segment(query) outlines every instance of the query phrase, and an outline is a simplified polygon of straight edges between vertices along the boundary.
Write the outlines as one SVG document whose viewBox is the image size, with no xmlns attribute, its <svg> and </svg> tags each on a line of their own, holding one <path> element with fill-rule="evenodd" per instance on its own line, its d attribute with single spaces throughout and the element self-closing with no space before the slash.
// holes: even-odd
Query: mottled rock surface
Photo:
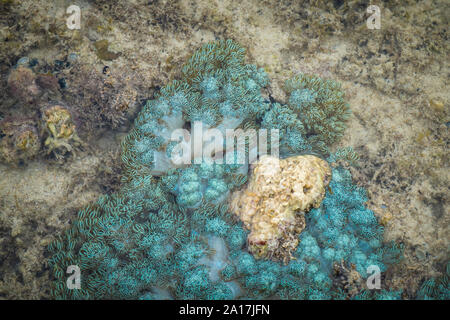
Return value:
<svg viewBox="0 0 450 320">
<path fill-rule="evenodd" d="M 311 155 L 305 155 L 281 159 L 270 156 L 263 156 L 254 167 L 248 186 L 242 190 L 234 193 L 231 197 L 231 209 L 241 220 L 250 231 L 248 238 L 249 249 L 255 257 L 281 260 L 286 262 L 290 260 L 292 251 L 296 249 L 298 242 L 298 235 L 306 227 L 304 214 L 312 208 L 318 208 L 325 194 L 325 190 L 331 179 L 331 170 L 326 161 Z"/>
</svg>

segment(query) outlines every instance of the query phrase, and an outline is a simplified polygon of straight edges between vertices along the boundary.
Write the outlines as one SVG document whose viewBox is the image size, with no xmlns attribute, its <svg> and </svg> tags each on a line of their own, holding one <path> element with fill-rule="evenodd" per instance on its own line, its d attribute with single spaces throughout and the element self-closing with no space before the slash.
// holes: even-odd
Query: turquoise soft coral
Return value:
<svg viewBox="0 0 450 320">
<path fill-rule="evenodd" d="M 338 83 L 313 77 L 300 75 L 288 81 L 286 87 L 290 96 L 287 104 L 273 103 L 263 97 L 262 89 L 270 83 L 264 70 L 244 63 L 245 50 L 231 40 L 208 43 L 195 52 L 182 69 L 182 77 L 163 87 L 155 99 L 148 101 L 136 119 L 134 127 L 124 140 L 122 158 L 125 167 L 121 190 L 114 194 L 101 197 L 97 202 L 80 211 L 69 229 L 48 247 L 52 255 L 48 262 L 55 277 L 52 293 L 56 299 L 220 299 L 253 298 L 320 299 L 360 297 L 348 293 L 334 281 L 334 264 L 356 265 L 356 270 L 365 278 L 367 265 L 378 264 L 383 271 L 387 264 L 385 252 L 389 252 L 389 262 L 396 262 L 396 250 L 387 250 L 383 242 L 383 230 L 372 212 L 365 207 L 366 196 L 363 190 L 353 185 L 349 170 L 334 168 L 331 187 L 321 207 L 309 213 L 307 226 L 300 236 L 300 244 L 293 260 L 286 265 L 268 260 L 256 260 L 246 249 L 247 232 L 228 210 L 226 203 L 229 192 L 247 182 L 247 170 L 238 165 L 198 164 L 174 166 L 169 157 L 174 147 L 170 137 L 173 130 L 191 127 L 195 121 L 202 121 L 205 126 L 221 130 L 250 127 L 280 129 L 282 156 L 310 152 L 329 154 L 328 147 L 342 135 L 349 112 Z M 66 287 L 66 270 L 69 265 L 78 265 L 81 270 L 81 290 L 71 290 Z M 340 153 L 329 156 L 332 161 L 341 158 Z M 375 296 L 361 293 L 361 297 L 376 298 L 384 295 Z"/>
</svg>

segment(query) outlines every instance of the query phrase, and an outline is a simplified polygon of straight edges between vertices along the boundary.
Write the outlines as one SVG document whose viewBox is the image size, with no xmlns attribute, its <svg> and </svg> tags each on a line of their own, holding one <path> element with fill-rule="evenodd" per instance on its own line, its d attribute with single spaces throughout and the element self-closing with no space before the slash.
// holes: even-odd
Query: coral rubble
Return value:
<svg viewBox="0 0 450 320">
<path fill-rule="evenodd" d="M 47 153 L 52 153 L 61 158 L 66 152 L 73 152 L 74 147 L 82 146 L 82 142 L 78 136 L 76 128 L 75 120 L 68 107 L 63 105 L 60 103 L 53 103 L 43 107 L 42 112 L 43 134 L 46 138 L 44 144 L 47 149 Z"/>
</svg>

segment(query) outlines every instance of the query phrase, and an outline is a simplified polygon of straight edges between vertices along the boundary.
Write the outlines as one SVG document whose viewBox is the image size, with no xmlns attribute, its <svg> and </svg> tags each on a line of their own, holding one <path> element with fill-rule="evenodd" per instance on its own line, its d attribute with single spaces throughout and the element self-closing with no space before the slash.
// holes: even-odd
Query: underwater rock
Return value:
<svg viewBox="0 0 450 320">
<path fill-rule="evenodd" d="M 235 192 L 231 198 L 231 209 L 251 232 L 248 237 L 249 249 L 256 258 L 268 258 L 285 261 L 291 260 L 291 252 L 295 250 L 299 242 L 298 235 L 306 227 L 304 213 L 309 211 L 312 207 L 318 208 L 325 194 L 325 190 L 331 179 L 331 170 L 327 162 L 317 157 L 310 155 L 304 155 L 281 159 L 269 156 L 262 157 L 255 167 L 246 190 Z"/>
<path fill-rule="evenodd" d="M 6 118 L 0 121 L 0 160 L 9 163 L 18 163 L 26 161 L 34 157 L 39 153 L 40 147 L 40 140 L 34 119 L 28 118 L 21 118 L 9 117 L 11 118 Z"/>
</svg>

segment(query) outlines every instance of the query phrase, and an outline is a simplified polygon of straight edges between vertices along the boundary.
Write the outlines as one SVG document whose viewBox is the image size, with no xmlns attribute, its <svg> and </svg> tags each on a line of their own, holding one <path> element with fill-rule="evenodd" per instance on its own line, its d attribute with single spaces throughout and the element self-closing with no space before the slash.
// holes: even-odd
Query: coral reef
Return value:
<svg viewBox="0 0 450 320">
<path fill-rule="evenodd" d="M 52 97 L 60 97 L 58 80 L 50 73 L 36 73 L 36 67 L 37 61 L 32 61 L 27 57 L 22 57 L 11 70 L 7 82 L 10 95 L 15 101 L 18 111 L 8 116 L 3 124 L 3 137 L 0 137 L 0 141 L 3 145 L 3 160 L 7 163 L 23 163 L 39 154 L 55 154 L 60 159 L 64 153 L 73 151 L 71 144 L 78 144 L 80 140 L 75 132 L 75 126 L 72 122 L 72 116 L 68 110 L 68 107 L 48 102 Z M 64 145 L 66 152 L 56 152 Z M 42 148 L 47 148 L 46 152 L 40 152 Z M 9 152 L 4 148 L 9 144 Z M 24 129 L 24 120 L 26 124 L 27 130 Z M 17 139 L 21 141 L 11 141 Z M 20 153 L 16 152 L 21 149 Z"/>
<path fill-rule="evenodd" d="M 383 289 L 376 298 L 399 298 L 398 290 L 403 288 L 402 299 L 413 299 L 425 279 L 441 279 L 449 256 L 449 176 L 448 163 L 449 119 L 448 62 L 449 1 L 385 1 L 377 3 L 382 15 L 380 30 L 367 30 L 366 25 L 368 1 L 300 1 L 280 0 L 207 1 L 201 0 L 179 1 L 81 1 L 82 27 L 79 31 L 66 28 L 66 4 L 38 0 L 0 1 L 0 91 L 8 94 L 0 95 L 0 119 L 29 117 L 39 121 L 38 107 L 13 98 L 6 81 L 14 65 L 32 68 L 45 103 L 48 89 L 44 89 L 46 79 L 54 87 L 55 81 L 43 75 L 50 73 L 57 79 L 63 97 L 52 97 L 81 112 L 81 117 L 90 112 L 91 129 L 79 129 L 78 134 L 85 141 L 85 135 L 93 136 L 87 148 L 61 167 L 41 157 L 18 168 L 0 163 L 0 299 L 36 299 L 49 297 L 50 273 L 46 265 L 46 244 L 65 228 L 78 209 L 97 198 L 100 193 L 111 193 L 120 190 L 120 158 L 111 159 L 109 148 L 116 154 L 122 135 L 129 130 L 127 121 L 117 129 L 109 130 L 112 123 L 109 119 L 121 119 L 125 113 L 104 109 L 100 112 L 113 112 L 113 117 L 101 115 L 94 103 L 89 110 L 89 98 L 82 95 L 88 89 L 77 81 L 84 71 L 71 77 L 73 57 L 100 75 L 106 66 L 115 76 L 136 75 L 138 102 L 149 98 L 171 79 L 181 77 L 181 66 L 192 49 L 204 42 L 220 38 L 232 38 L 246 47 L 250 61 L 265 69 L 271 80 L 268 99 L 289 102 L 285 92 L 285 80 L 300 72 L 338 80 L 352 109 L 347 129 L 336 147 L 351 146 L 361 156 L 357 168 L 349 167 L 354 183 L 366 188 L 369 200 L 366 204 L 384 226 L 384 240 L 398 240 L 404 244 L 404 260 L 383 274 L 382 284 L 395 289 L 390 296 Z M 282 155 L 319 152 L 308 144 L 303 129 L 286 136 Z M 107 61 L 98 56 L 95 42 L 108 40 L 107 52 L 120 53 L 116 59 Z M 177 175 L 170 180 L 162 175 L 167 186 L 175 187 Z M 201 178 L 202 195 L 208 179 Z M 102 82 L 93 82 L 94 87 L 103 88 Z M 351 295 L 362 299 L 367 294 Z M 352 265 L 344 264 L 349 271 Z"/>
<path fill-rule="evenodd" d="M 298 74 L 285 82 L 285 90 L 288 95 L 288 103 L 284 105 L 276 104 L 265 114 L 261 125 L 266 128 L 276 128 L 280 131 L 281 144 L 280 148 L 283 153 L 292 154 L 315 151 L 325 155 L 329 154 L 328 147 L 340 139 L 343 135 L 350 112 L 349 106 L 344 99 L 344 94 L 339 83 L 331 80 L 325 80 L 315 76 L 303 74 Z"/>
<path fill-rule="evenodd" d="M 347 125 L 345 123 L 348 119 L 350 115 L 350 111 L 348 103 L 344 99 L 344 94 L 339 83 L 331 80 L 324 80 L 318 77 L 300 74 L 286 81 L 285 89 L 289 95 L 288 106 L 297 114 L 303 125 L 304 129 L 303 135 L 307 137 L 309 144 L 313 145 L 315 149 L 326 151 L 328 145 L 331 145 L 341 138 Z"/>
<path fill-rule="evenodd" d="M 175 144 L 180 141 L 173 140 L 172 133 L 185 128 L 195 128 L 196 122 L 201 124 L 204 129 L 215 128 L 226 136 L 225 129 L 232 130 L 238 128 L 248 120 L 256 118 L 264 112 L 269 105 L 264 100 L 261 94 L 261 88 L 268 85 L 268 78 L 264 71 L 253 65 L 244 65 L 244 50 L 231 40 L 219 41 L 205 45 L 191 57 L 182 69 L 183 75 L 181 81 L 175 80 L 160 90 L 156 98 L 148 102 L 136 118 L 134 127 L 123 143 L 124 152 L 123 157 L 127 173 L 130 178 L 144 174 L 160 175 L 178 167 L 173 158 Z M 202 141 L 202 146 L 192 146 L 194 139 L 189 141 L 182 139 L 187 146 L 187 157 L 189 165 L 192 159 L 196 164 L 208 155 L 196 152 L 196 150 L 205 150 L 208 142 Z M 237 169 L 225 166 L 225 172 L 230 172 Z M 196 179 L 192 174 L 189 179 Z"/>
<path fill-rule="evenodd" d="M 230 208 L 240 219 L 250 231 L 248 238 L 248 250 L 257 258 L 266 258 L 288 262 L 292 257 L 292 253 L 297 247 L 299 234 L 305 227 L 305 214 L 312 208 L 318 208 L 325 194 L 325 190 L 331 179 L 331 170 L 326 161 L 310 155 L 281 159 L 264 155 L 255 165 L 247 187 L 243 190 L 234 192 L 230 198 Z"/>
<path fill-rule="evenodd" d="M 447 262 L 445 270 L 442 276 L 428 279 L 423 282 L 417 293 L 418 299 L 427 300 L 450 300 L 450 286 L 449 282 L 450 274 L 450 262 Z"/>
<path fill-rule="evenodd" d="M 95 201 L 102 193 L 113 192 L 119 186 L 120 172 L 120 157 L 117 152 L 109 154 L 108 148 L 116 150 L 119 145 L 114 140 L 110 143 L 104 140 L 101 147 L 96 148 L 95 153 L 87 154 L 86 152 L 80 157 L 81 151 L 77 156 L 61 165 L 56 165 L 51 161 L 29 161 L 27 166 L 16 166 L 0 164 L 0 294 L 0 299 L 50 299 L 50 272 L 47 264 L 48 254 L 47 245 L 54 240 L 55 235 L 61 233 L 70 226 L 70 221 L 74 219 L 79 209 Z M 109 144 L 107 150 L 101 149 Z"/>
<path fill-rule="evenodd" d="M 135 120 L 135 125 L 122 144 L 125 169 L 120 190 L 114 194 L 101 197 L 97 202 L 80 211 L 71 228 L 49 245 L 50 255 L 49 264 L 55 278 L 52 294 L 55 298 L 68 299 L 112 298 L 129 299 L 213 299 L 258 298 L 322 299 L 344 296 L 332 286 L 333 264 L 340 261 L 354 264 L 357 272 L 365 279 L 368 265 L 374 264 L 384 271 L 390 263 L 394 263 L 401 252 L 383 244 L 383 230 L 373 213 L 364 206 L 367 199 L 363 190 L 353 185 L 350 172 L 342 167 L 333 169 L 333 176 L 325 198 L 319 207 L 320 201 L 330 177 L 329 169 L 323 159 L 305 157 L 322 169 L 309 172 L 312 181 L 306 180 L 298 192 L 315 192 L 312 201 L 292 203 L 293 208 L 304 209 L 315 206 L 306 217 L 306 227 L 298 237 L 299 244 L 286 265 L 276 261 L 255 258 L 249 251 L 247 241 L 248 233 L 242 223 L 227 207 L 227 193 L 246 182 L 247 166 L 235 162 L 225 164 L 197 162 L 199 154 L 188 152 L 190 162 L 177 166 L 172 161 L 171 130 L 193 127 L 200 120 L 208 127 L 220 129 L 237 128 L 251 120 L 254 126 L 260 126 L 273 105 L 261 95 L 261 89 L 268 84 L 266 73 L 252 65 L 244 65 L 244 51 L 236 42 L 219 40 L 204 45 L 194 53 L 182 70 L 182 81 L 173 81 L 161 89 L 158 96 L 147 103 Z M 81 268 L 81 290 L 67 289 L 65 271 L 72 264 Z M 318 102 L 322 91 L 316 87 Z M 229 156 L 228 148 L 225 157 Z"/>
<path fill-rule="evenodd" d="M 62 60 L 55 60 L 53 65 L 48 63 L 41 64 L 39 60 L 26 57 L 20 58 L 12 69 L 7 80 L 8 91 L 17 111 L 11 108 L 9 118 L 23 117 L 23 112 L 29 120 L 31 126 L 39 128 L 39 140 L 35 145 L 37 149 L 33 156 L 37 154 L 46 155 L 48 159 L 55 158 L 60 161 L 66 158 L 82 145 L 87 145 L 103 133 L 100 129 L 107 127 L 117 129 L 127 121 L 135 112 L 138 98 L 137 83 L 141 79 L 134 73 L 111 71 L 109 67 L 105 67 L 102 73 L 85 64 L 79 63 L 76 55 L 70 54 Z M 10 153 L 7 163 L 18 162 L 24 163 L 20 157 L 13 159 L 15 153 Z M 3 144 L 11 144 L 5 140 Z"/>
</svg>

